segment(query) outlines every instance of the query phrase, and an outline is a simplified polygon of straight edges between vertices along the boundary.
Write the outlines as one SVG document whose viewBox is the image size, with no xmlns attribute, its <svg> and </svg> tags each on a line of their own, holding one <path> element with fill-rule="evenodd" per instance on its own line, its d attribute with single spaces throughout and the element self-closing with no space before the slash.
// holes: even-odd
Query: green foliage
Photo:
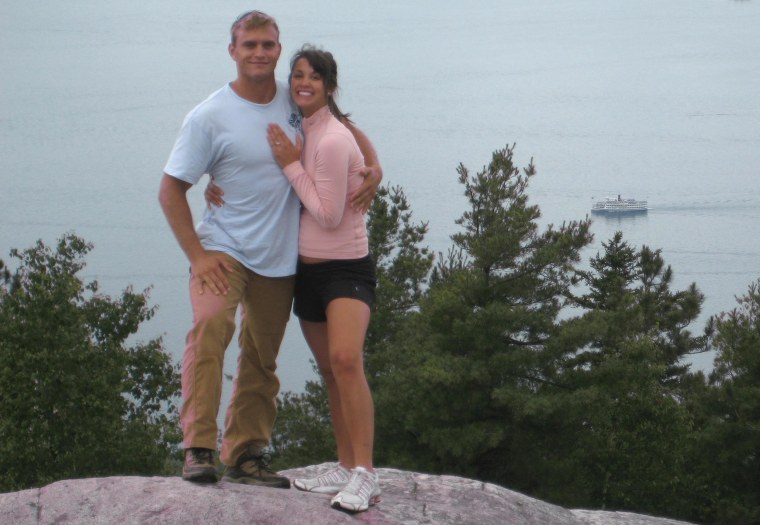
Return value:
<svg viewBox="0 0 760 525">
<path fill-rule="evenodd" d="M 672 270 L 665 266 L 659 252 L 644 247 L 638 252 L 623 240 L 619 231 L 609 242 L 603 244 L 604 252 L 591 259 L 591 270 L 577 271 L 576 278 L 586 292 L 582 296 L 570 295 L 570 301 L 583 309 L 579 315 L 565 319 L 547 349 L 557 360 L 555 383 L 538 393 L 552 400 L 533 422 L 542 430 L 533 437 L 541 450 L 552 450 L 550 455 L 533 459 L 542 464 L 542 480 L 537 492 L 550 499 L 569 505 L 629 509 L 671 515 L 678 510 L 683 511 L 688 491 L 684 479 L 692 430 L 692 417 L 682 401 L 684 392 L 680 385 L 688 380 L 682 356 L 704 349 L 704 339 L 692 337 L 686 328 L 698 315 L 703 298 L 694 285 L 682 292 L 671 292 Z M 547 426 L 564 437 L 561 441 L 542 438 Z"/>
<path fill-rule="evenodd" d="M 691 429 L 689 413 L 661 380 L 665 368 L 657 362 L 658 348 L 649 338 L 639 337 L 623 341 L 613 350 L 600 352 L 593 364 L 568 369 L 558 376 L 557 384 L 544 387 L 530 404 L 531 412 L 527 414 L 529 432 L 527 437 L 540 455 L 529 454 L 528 460 L 533 468 L 538 470 L 540 478 L 534 481 L 534 492 L 547 499 L 571 506 L 626 509 L 663 515 L 673 515 L 683 498 L 685 489 L 681 477 L 687 462 L 686 446 Z"/>
<path fill-rule="evenodd" d="M 284 469 L 335 460 L 335 440 L 331 424 L 326 389 L 323 382 L 308 381 L 303 394 L 295 394 L 291 392 L 285 392 L 278 397 L 278 416 L 271 443 L 271 447 L 275 458 L 274 468 Z"/>
<path fill-rule="evenodd" d="M 659 250 L 654 251 L 645 246 L 638 252 L 622 239 L 622 233 L 618 231 L 608 243 L 603 243 L 604 253 L 591 259 L 591 271 L 578 271 L 576 279 L 585 285 L 587 294 L 572 297 L 572 302 L 586 310 L 583 314 L 567 323 L 575 334 L 583 333 L 587 336 L 574 342 L 577 349 L 570 362 L 573 367 L 583 362 L 592 365 L 602 357 L 605 352 L 614 352 L 619 346 L 632 338 L 645 337 L 653 342 L 658 350 L 653 356 L 657 364 L 664 366 L 661 382 L 682 380 L 687 370 L 682 357 L 707 350 L 706 336 L 695 337 L 686 329 L 699 315 L 704 298 L 694 283 L 686 290 L 674 292 L 670 290 L 673 274 L 671 268 L 666 266 Z"/>
<path fill-rule="evenodd" d="M 706 519 L 714 523 L 752 524 L 760 522 L 760 279 L 750 285 L 746 294 L 738 299 L 737 307 L 712 319 L 711 343 L 716 351 L 714 371 L 709 376 L 709 388 L 704 390 L 693 408 L 701 418 L 699 445 L 694 454 L 695 473 L 705 506 Z"/>
<path fill-rule="evenodd" d="M 427 231 L 427 224 L 413 224 L 409 202 L 400 187 L 382 188 L 378 191 L 369 211 L 367 222 L 370 252 L 375 263 L 378 281 L 376 302 L 367 336 L 367 346 L 370 350 L 383 346 L 398 329 L 399 323 L 406 319 L 407 315 L 417 308 L 432 264 L 433 257 L 427 247 L 420 246 Z"/>
<path fill-rule="evenodd" d="M 147 291 L 137 295 L 127 288 L 117 300 L 98 294 L 98 282 L 84 283 L 75 275 L 85 267 L 83 259 L 92 246 L 71 233 L 60 238 L 54 251 L 41 242 L 24 251 L 12 250 L 10 255 L 19 260 L 18 268 L 12 273 L 5 267 L 0 278 L 0 471 L 0 490 L 12 490 L 41 485 L 63 478 L 117 474 L 148 474 L 162 472 L 170 453 L 180 439 L 176 418 L 175 398 L 179 389 L 179 377 L 159 339 L 126 347 L 127 338 L 136 332 L 141 322 L 152 317 L 154 309 L 147 306 Z"/>
<path fill-rule="evenodd" d="M 574 222 L 540 232 L 535 222 L 540 216 L 537 206 L 528 206 L 526 188 L 536 169 L 531 165 L 522 171 L 513 165 L 513 148 L 508 147 L 495 152 L 489 165 L 473 177 L 463 165 L 457 169 L 471 208 L 457 221 L 464 231 L 453 236 L 454 246 L 437 264 L 429 288 L 420 303 L 419 314 L 410 319 L 386 350 L 389 361 L 395 362 L 394 374 L 381 375 L 376 388 L 378 432 L 395 433 L 392 454 L 402 467 L 453 472 L 507 484 L 514 480 L 511 459 L 519 453 L 513 449 L 517 417 L 525 403 L 552 374 L 542 349 L 553 334 L 563 298 L 571 284 L 571 271 L 579 260 L 579 251 L 591 241 L 587 222 Z M 387 440 L 378 440 L 378 454 L 389 445 Z"/>
</svg>

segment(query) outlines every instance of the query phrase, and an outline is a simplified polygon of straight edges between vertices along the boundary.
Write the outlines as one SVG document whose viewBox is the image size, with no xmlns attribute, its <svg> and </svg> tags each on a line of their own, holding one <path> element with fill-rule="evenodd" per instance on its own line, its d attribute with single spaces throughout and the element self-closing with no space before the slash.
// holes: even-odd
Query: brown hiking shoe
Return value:
<svg viewBox="0 0 760 525">
<path fill-rule="evenodd" d="M 198 482 L 213 483 L 217 481 L 217 472 L 214 460 L 213 451 L 205 448 L 190 448 L 185 450 L 185 458 L 182 478 L 187 481 Z"/>
<path fill-rule="evenodd" d="M 290 488 L 290 480 L 287 478 L 278 474 L 269 468 L 269 463 L 271 460 L 271 455 L 264 453 L 255 454 L 248 452 L 244 452 L 237 461 L 235 466 L 228 466 L 224 471 L 223 481 L 244 484 L 264 486 L 276 488 Z"/>
</svg>

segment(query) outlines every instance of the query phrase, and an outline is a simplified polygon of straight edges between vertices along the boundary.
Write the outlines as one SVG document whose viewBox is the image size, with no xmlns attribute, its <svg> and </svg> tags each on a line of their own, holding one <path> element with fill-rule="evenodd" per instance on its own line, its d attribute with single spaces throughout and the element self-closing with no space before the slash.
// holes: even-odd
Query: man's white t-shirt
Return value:
<svg viewBox="0 0 760 525">
<path fill-rule="evenodd" d="M 276 122 L 294 142 L 300 126 L 300 114 L 291 101 L 287 85 L 278 81 L 276 95 L 269 104 L 257 104 L 239 97 L 229 85 L 213 93 L 186 116 L 164 170 L 166 174 L 195 185 L 204 174 L 209 174 L 224 192 L 224 206 L 207 208 L 196 230 L 204 249 L 226 252 L 255 273 L 270 277 L 281 277 L 295 274 L 298 251 L 298 233 L 300 202 L 273 156 L 267 138 L 267 124 Z"/>
</svg>

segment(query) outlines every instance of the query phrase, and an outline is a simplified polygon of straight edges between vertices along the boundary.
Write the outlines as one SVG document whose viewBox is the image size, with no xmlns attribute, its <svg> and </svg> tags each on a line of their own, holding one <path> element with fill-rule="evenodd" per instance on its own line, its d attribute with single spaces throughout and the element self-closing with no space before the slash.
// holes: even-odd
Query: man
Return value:
<svg viewBox="0 0 760 525">
<path fill-rule="evenodd" d="M 228 52 L 237 65 L 237 79 L 211 95 L 187 115 L 166 166 L 161 183 L 159 201 L 177 241 L 190 262 L 190 293 L 194 323 L 187 336 L 182 369 L 183 404 L 180 417 L 184 436 L 185 459 L 182 478 L 198 482 L 217 482 L 213 452 L 216 448 L 216 418 L 221 396 L 223 356 L 235 330 L 234 316 L 238 305 L 242 305 L 238 371 L 225 419 L 220 459 L 225 466 L 224 481 L 288 488 L 291 482 L 270 469 L 264 449 L 268 446 L 276 414 L 276 397 L 280 385 L 276 373 L 276 358 L 291 308 L 298 243 L 299 201 L 274 159 L 266 137 L 268 124 L 275 122 L 294 140 L 301 120 L 289 97 L 287 85 L 275 80 L 274 71 L 281 52 L 278 27 L 274 19 L 258 10 L 242 14 L 232 25 Z M 185 193 L 207 173 L 224 192 L 225 206 L 206 210 L 196 232 Z M 352 129 L 365 157 L 374 168 L 351 204 L 366 210 L 382 177 L 372 145 L 358 129 Z"/>
</svg>

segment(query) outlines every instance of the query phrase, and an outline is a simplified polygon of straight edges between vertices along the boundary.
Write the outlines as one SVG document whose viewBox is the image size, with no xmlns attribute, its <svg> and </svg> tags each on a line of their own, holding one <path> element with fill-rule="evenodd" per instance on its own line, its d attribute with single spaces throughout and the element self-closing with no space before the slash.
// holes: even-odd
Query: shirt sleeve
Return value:
<svg viewBox="0 0 760 525">
<path fill-rule="evenodd" d="M 346 137 L 336 134 L 329 134 L 321 138 L 316 148 L 314 167 L 314 173 L 307 173 L 301 162 L 294 162 L 285 167 L 283 171 L 306 209 L 323 228 L 335 229 L 340 223 L 345 209 L 348 183 L 348 176 L 350 144 Z"/>
<path fill-rule="evenodd" d="M 211 138 L 189 115 L 183 123 L 164 170 L 167 174 L 191 184 L 196 184 L 204 174 L 208 172 L 213 155 Z"/>
</svg>

